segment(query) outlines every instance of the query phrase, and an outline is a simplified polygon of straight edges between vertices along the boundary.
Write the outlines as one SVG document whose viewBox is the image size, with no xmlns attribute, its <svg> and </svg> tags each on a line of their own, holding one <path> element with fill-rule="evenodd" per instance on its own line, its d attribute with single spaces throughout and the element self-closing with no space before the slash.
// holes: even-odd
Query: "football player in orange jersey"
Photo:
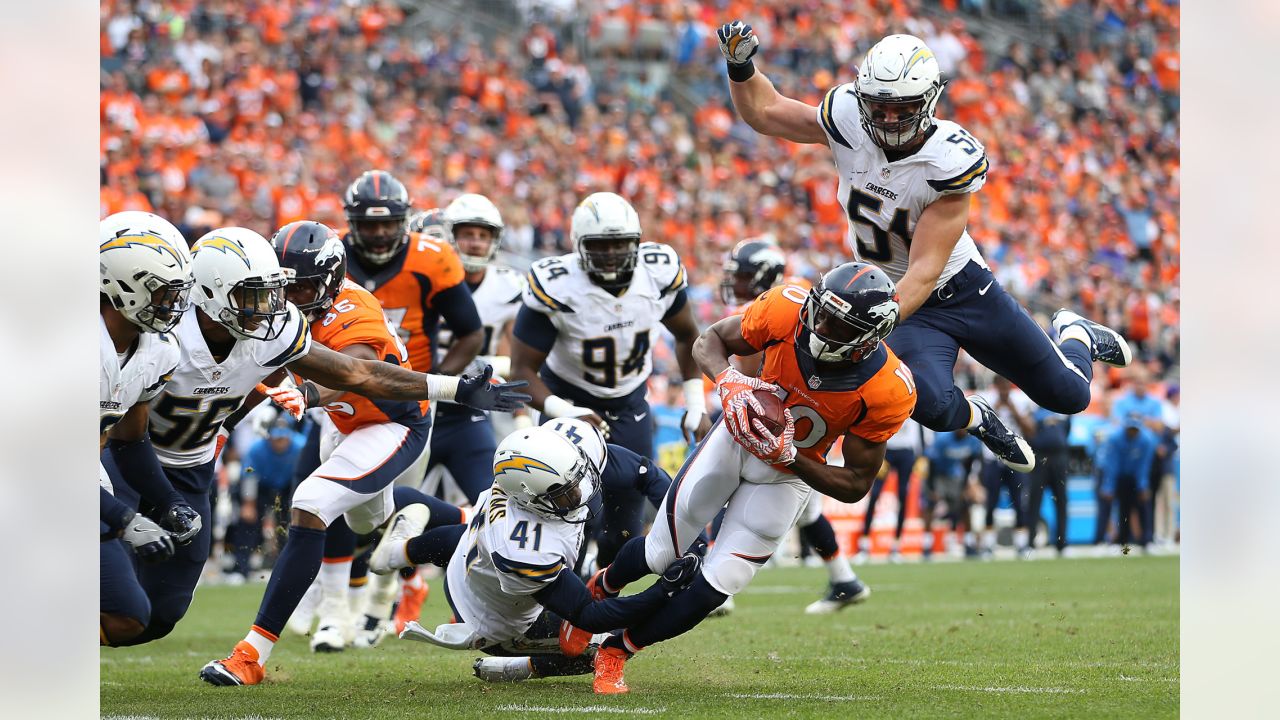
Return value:
<svg viewBox="0 0 1280 720">
<path fill-rule="evenodd" d="M 726 259 L 721 286 L 721 300 L 737 314 L 743 314 L 756 298 L 779 283 L 809 290 L 812 284 L 802 278 L 785 276 L 786 257 L 777 245 L 764 238 L 750 238 L 737 244 Z M 823 561 L 829 575 L 829 584 L 825 596 L 807 606 L 805 611 L 810 614 L 830 613 L 865 600 L 870 596 L 870 588 L 857 577 L 847 557 L 842 556 L 832 523 L 822 512 L 822 493 L 812 493 L 798 524 L 799 532 Z M 761 353 L 747 357 L 734 357 L 732 364 L 746 376 L 758 376 L 763 357 Z M 723 615 L 733 611 L 734 599 L 729 597 L 713 614 Z"/>
<path fill-rule="evenodd" d="M 376 401 L 347 392 L 330 390 L 298 377 L 301 389 L 271 393 L 272 399 L 299 418 L 306 408 L 323 406 L 327 412 L 321 437 L 321 463 L 294 491 L 291 502 L 292 524 L 321 531 L 342 516 L 356 533 L 370 533 L 392 516 L 398 498 L 400 504 L 421 503 L 430 509 L 429 526 L 461 523 L 461 510 L 407 487 L 396 488 L 397 481 L 420 479 L 425 463 L 430 424 L 429 404 L 425 401 Z M 407 352 L 373 295 L 345 278 L 345 248 L 336 233 L 319 223 L 300 221 L 282 227 L 271 240 L 286 281 L 285 296 L 309 322 L 313 339 L 331 350 L 359 360 L 410 366 Z M 312 541 L 305 552 L 283 552 L 263 597 L 255 625 L 229 658 L 208 663 L 200 673 L 202 679 L 219 686 L 261 683 L 264 665 L 284 624 L 321 568 L 323 544 Z"/>
<path fill-rule="evenodd" d="M 796 523 L 814 490 L 848 503 L 864 497 L 884 461 L 886 443 L 915 408 L 915 388 L 910 372 L 882 342 L 896 324 L 899 312 L 897 288 L 883 271 L 864 263 L 846 263 L 827 273 L 807 295 L 797 287 L 781 286 L 764 293 L 743 315 L 721 319 L 701 334 L 693 351 L 702 372 L 717 378 L 725 415 L 679 471 L 648 536 L 627 542 L 610 567 L 593 577 L 590 584 L 597 596 L 607 596 L 647 574 L 666 567 L 688 549 L 699 532 L 726 503 L 727 510 L 718 540 L 708 553 L 701 575 L 652 619 L 608 638 L 596 656 L 594 691 L 605 695 L 628 692 L 622 673 L 627 658 L 644 647 L 688 631 L 731 596 L 741 591 L 775 551 L 787 531 Z M 752 393 L 762 389 L 779 395 L 785 407 L 785 427 L 776 437 L 750 413 L 764 410 Z M 764 352 L 760 378 L 747 377 L 730 365 L 730 356 L 747 356 Z M 843 437 L 843 467 L 826 464 L 828 450 Z"/>
</svg>

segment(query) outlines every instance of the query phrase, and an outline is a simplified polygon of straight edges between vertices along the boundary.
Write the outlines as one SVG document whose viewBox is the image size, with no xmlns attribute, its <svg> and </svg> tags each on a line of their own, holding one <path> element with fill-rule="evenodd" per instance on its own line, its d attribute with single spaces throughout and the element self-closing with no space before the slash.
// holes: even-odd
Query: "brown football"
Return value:
<svg viewBox="0 0 1280 720">
<path fill-rule="evenodd" d="M 764 390 L 754 390 L 753 395 L 763 408 L 763 413 L 756 412 L 748 406 L 748 418 L 759 418 L 767 430 L 775 436 L 780 434 L 785 426 L 784 405 L 783 401 L 771 392 Z"/>
</svg>

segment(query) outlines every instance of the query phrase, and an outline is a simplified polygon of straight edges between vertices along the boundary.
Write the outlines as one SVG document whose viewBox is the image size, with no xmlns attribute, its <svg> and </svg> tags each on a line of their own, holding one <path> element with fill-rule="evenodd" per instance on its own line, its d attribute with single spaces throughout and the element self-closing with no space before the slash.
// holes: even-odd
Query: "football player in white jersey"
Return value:
<svg viewBox="0 0 1280 720">
<path fill-rule="evenodd" d="M 490 364 L 498 375 L 509 375 L 511 328 L 520 305 L 523 285 L 521 275 L 510 268 L 492 262 L 501 246 L 504 224 L 498 208 L 485 196 L 467 193 L 455 199 L 439 214 L 440 226 L 438 230 L 456 249 L 465 272 L 465 279 L 483 326 L 484 340 L 472 367 Z M 480 494 L 493 483 L 488 464 L 496 448 L 494 426 L 486 415 L 454 404 L 441 403 L 436 407 L 430 466 L 443 466 L 472 506 L 476 503 Z M 440 328 L 439 347 L 446 350 L 453 340 L 446 324 Z"/>
<path fill-rule="evenodd" d="M 1009 378 L 1040 406 L 1066 415 L 1081 412 L 1089 403 L 1093 360 L 1125 367 L 1132 353 L 1120 334 L 1063 308 L 1054 314 L 1053 325 L 1059 339 L 1056 345 L 995 279 L 966 230 L 971 196 L 983 186 L 990 164 L 982 144 L 957 123 L 933 117 L 945 83 L 932 52 L 914 35 L 890 35 L 869 50 L 853 82 L 831 88 L 818 108 L 781 95 L 751 61 L 761 42 L 750 26 L 734 21 L 718 30 L 721 50 L 727 61 L 731 95 L 741 118 L 760 133 L 797 142 L 830 145 L 839 175 L 838 196 L 848 213 L 847 239 L 857 259 L 882 267 L 899 286 L 902 320 L 887 342 L 912 370 L 920 389 L 915 419 L 935 432 L 969 428 L 1011 469 L 1029 473 L 1036 461 L 1027 442 L 999 419 L 988 402 L 977 395 L 966 399 L 951 377 L 959 347 L 999 375 Z"/>
<path fill-rule="evenodd" d="M 179 362 L 177 341 L 167 335 L 188 305 L 192 283 L 191 258 L 182 235 L 171 223 L 149 212 L 128 211 L 108 216 L 100 224 L 100 449 L 109 444 L 121 460 L 115 483 L 104 465 L 100 465 L 100 643 L 106 645 L 132 644 L 150 622 L 151 604 L 146 587 L 140 582 L 128 549 L 148 563 L 164 562 L 173 556 L 175 538 L 186 542 L 200 530 L 200 517 L 171 486 L 156 461 L 147 436 L 147 411 L 150 400 L 161 391 Z M 139 489 L 143 503 L 130 506 L 112 494 L 122 477 Z M 158 525 L 148 515 L 162 519 Z"/>
<path fill-rule="evenodd" d="M 453 649 L 473 649 L 496 655 L 532 657 L 478 659 L 475 674 L 488 681 L 592 673 L 591 641 L 595 635 L 648 618 L 696 575 L 701 559 L 693 554 L 675 560 L 657 584 L 633 596 L 596 601 L 573 569 L 580 549 L 591 500 L 601 485 L 598 464 L 581 445 L 546 425 L 516 431 L 502 441 L 492 459 L 492 487 L 482 493 L 469 525 L 449 525 L 429 529 L 433 513 L 424 505 L 411 505 L 399 511 L 370 560 L 370 569 L 383 574 L 414 564 L 433 564 L 445 567 L 445 596 L 456 620 L 431 632 L 411 621 L 400 637 L 422 640 Z M 578 628 L 586 634 L 568 638 L 561 628 Z M 595 443 L 601 455 L 604 443 Z"/>
<path fill-rule="evenodd" d="M 545 258 L 534 263 L 527 276 L 523 305 L 517 314 L 512 345 L 512 376 L 530 382 L 531 405 L 540 412 L 543 420 L 564 417 L 582 417 L 608 432 L 611 441 L 645 457 L 654 455 L 654 425 L 646 398 L 646 382 L 652 370 L 651 345 L 661 324 L 675 336 L 675 354 L 684 383 L 685 415 L 681 427 L 698 442 L 710 431 L 702 380 L 691 350 L 699 332 L 686 297 L 687 275 L 673 247 L 641 241 L 640 219 L 628 201 L 613 193 L 601 192 L 588 196 L 573 212 L 570 231 L 574 252 L 565 256 Z M 639 507 L 644 500 L 637 492 L 604 495 L 603 526 L 596 558 L 601 566 L 611 560 L 618 548 L 604 538 L 613 536 L 615 510 Z M 643 528 L 626 528 L 637 535 Z"/>
<path fill-rule="evenodd" d="M 192 269 L 198 306 L 184 313 L 173 331 L 181 350 L 180 361 L 163 391 L 150 405 L 151 443 L 169 481 L 201 518 L 203 528 L 191 544 L 180 549 L 173 561 L 155 567 L 157 590 L 149 593 L 153 604 L 149 626 L 134 642 L 164 637 L 185 613 L 210 548 L 209 490 L 213 480 L 215 454 L 229 430 L 222 425 L 261 381 L 288 368 L 327 387 L 385 400 L 456 399 L 483 407 L 518 405 L 523 395 L 508 396 L 511 386 L 490 385 L 490 373 L 470 378 L 425 375 L 382 362 L 354 358 L 311 343 L 307 324 L 298 309 L 284 299 L 286 278 L 269 243 L 261 235 L 243 228 L 225 228 L 208 233 L 195 244 Z M 307 392 L 307 400 L 318 400 L 318 391 Z M 295 507 L 294 528 L 301 522 Z"/>
</svg>

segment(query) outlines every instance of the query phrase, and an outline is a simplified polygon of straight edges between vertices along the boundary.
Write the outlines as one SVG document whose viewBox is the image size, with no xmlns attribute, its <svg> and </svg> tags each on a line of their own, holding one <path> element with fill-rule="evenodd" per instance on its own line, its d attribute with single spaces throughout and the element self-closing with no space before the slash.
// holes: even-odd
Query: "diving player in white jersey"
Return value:
<svg viewBox="0 0 1280 720">
<path fill-rule="evenodd" d="M 530 382 L 531 405 L 540 412 L 543 420 L 580 416 L 607 431 L 610 441 L 648 458 L 654 454 L 654 425 L 646 398 L 646 382 L 652 370 L 651 345 L 661 324 L 675 336 L 675 354 L 684 383 L 685 413 L 681 428 L 699 442 L 710 430 L 701 375 L 691 353 L 699 332 L 686 298 L 686 273 L 673 247 L 642 241 L 638 214 L 626 200 L 614 193 L 600 192 L 587 197 L 573 212 L 570 231 L 574 253 L 536 261 L 528 273 L 523 305 L 517 314 L 512 345 L 512 377 Z M 601 566 L 611 560 L 619 547 L 604 538 L 614 536 L 614 514 L 642 506 L 643 498 L 637 493 L 604 494 L 603 535 L 596 555 Z M 638 534 L 642 527 L 630 527 L 626 532 Z"/>
<path fill-rule="evenodd" d="M 116 646 L 133 643 L 150 622 L 151 602 L 133 564 L 129 550 L 149 565 L 172 558 L 176 540 L 189 541 L 200 529 L 200 517 L 171 486 L 158 465 L 146 435 L 148 402 L 164 387 L 179 361 L 178 344 L 167 334 L 187 306 L 192 283 L 191 258 L 182 235 L 171 223 L 151 213 L 128 211 L 109 216 L 100 222 L 100 448 L 109 444 L 120 459 L 124 478 L 138 487 L 146 506 L 134 507 L 114 497 L 113 490 L 123 482 L 113 482 L 104 466 L 100 464 L 100 644 Z M 147 515 L 160 518 L 159 525 Z"/>
<path fill-rule="evenodd" d="M 411 505 L 401 510 L 371 558 L 369 568 L 382 574 L 417 563 L 445 566 L 445 595 L 455 620 L 431 632 L 410 621 L 401 637 L 421 640 L 453 649 L 471 649 L 497 655 L 520 655 L 513 668 L 505 657 L 477 660 L 475 674 L 487 681 L 591 673 L 593 652 L 588 652 L 590 636 L 646 619 L 695 576 L 701 560 L 696 554 L 680 558 L 667 568 L 662 580 L 640 594 L 594 602 L 586 586 L 572 570 L 580 550 L 590 502 L 600 486 L 598 465 L 581 445 L 546 425 L 517 431 L 504 439 L 491 460 L 492 487 L 482 493 L 469 525 L 449 525 L 428 529 L 433 513 L 424 505 Z M 573 626 L 587 633 L 582 643 L 563 635 L 561 629 Z"/>
<path fill-rule="evenodd" d="M 208 233 L 195 244 L 192 271 L 197 305 L 184 314 L 173 332 L 181 347 L 180 362 L 162 393 L 152 403 L 149 414 L 152 444 L 170 482 L 200 516 L 204 527 L 191 544 L 181 549 L 173 561 L 155 568 L 166 576 L 157 581 L 159 589 L 151 594 L 152 609 L 149 627 L 135 642 L 164 637 L 185 613 L 208 553 L 211 533 L 209 493 L 217 448 L 228 430 L 222 425 L 259 383 L 286 367 L 327 387 L 385 400 L 457 399 L 481 407 L 518 405 L 524 395 L 510 393 L 511 385 L 490 385 L 489 374 L 462 379 L 414 372 L 383 362 L 358 359 L 312 344 L 306 321 L 296 307 L 285 300 L 286 277 L 269 243 L 261 235 L 243 228 L 224 228 Z M 308 391 L 307 400 L 314 400 L 319 392 Z M 278 387 L 271 395 L 291 392 Z"/>
<path fill-rule="evenodd" d="M 463 194 L 451 202 L 440 215 L 442 227 L 438 230 L 456 249 L 465 272 L 465 280 L 480 317 L 484 333 L 483 343 L 472 365 L 490 364 L 498 375 L 506 376 L 510 370 L 511 328 L 520 305 L 523 283 L 520 274 L 506 266 L 494 264 L 493 260 L 501 246 L 504 224 L 499 210 L 486 196 L 475 194 Z M 488 464 L 496 448 L 495 428 L 486 415 L 454 404 L 442 403 L 436 406 L 430 465 L 444 467 L 472 506 L 476 503 L 480 494 L 493 483 Z M 453 339 L 446 323 L 439 331 L 439 347 L 447 350 Z"/>
<path fill-rule="evenodd" d="M 965 398 L 951 376 L 961 346 L 980 363 L 1018 385 L 1041 407 L 1064 414 L 1080 413 L 1089 403 L 1093 360 L 1125 367 L 1132 353 L 1120 334 L 1063 308 L 1054 314 L 1053 325 L 1059 339 L 1056 345 L 994 278 L 966 230 L 971 195 L 983 186 L 990 164 L 982 144 L 958 124 L 933 117 L 945 84 L 932 52 L 916 36 L 891 34 L 868 51 L 854 81 L 831 89 L 818 108 L 781 95 L 751 61 L 760 41 L 750 27 L 734 21 L 718 30 L 721 51 L 727 61 L 732 99 L 743 120 L 760 133 L 801 143 L 829 144 L 840 176 L 838 196 L 849 214 L 848 241 L 857 258 L 883 268 L 900 288 L 902 320 L 887 343 L 912 370 L 920 391 L 914 419 L 936 432 L 968 427 L 1011 469 L 1029 473 L 1036 460 L 1025 440 L 1001 421 L 985 398 Z"/>
</svg>

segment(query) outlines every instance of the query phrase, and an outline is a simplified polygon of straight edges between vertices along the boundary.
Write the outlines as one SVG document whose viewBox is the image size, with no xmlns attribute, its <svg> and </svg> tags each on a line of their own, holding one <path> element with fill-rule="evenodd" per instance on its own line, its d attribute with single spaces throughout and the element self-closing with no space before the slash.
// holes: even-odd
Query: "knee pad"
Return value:
<svg viewBox="0 0 1280 720">
<path fill-rule="evenodd" d="M 813 524 L 823 517 L 823 495 L 814 490 L 810 495 L 807 505 L 801 515 L 798 525 L 803 528 Z"/>
<path fill-rule="evenodd" d="M 704 565 L 702 571 L 703 576 L 709 585 L 715 590 L 726 595 L 731 596 L 738 594 L 749 584 L 757 570 L 760 566 L 730 553 L 721 553 L 713 552 Z"/>
<path fill-rule="evenodd" d="M 675 550 L 670 541 L 658 541 L 652 533 L 644 538 L 644 548 L 646 564 L 652 573 L 660 575 L 676 558 Z"/>
</svg>

